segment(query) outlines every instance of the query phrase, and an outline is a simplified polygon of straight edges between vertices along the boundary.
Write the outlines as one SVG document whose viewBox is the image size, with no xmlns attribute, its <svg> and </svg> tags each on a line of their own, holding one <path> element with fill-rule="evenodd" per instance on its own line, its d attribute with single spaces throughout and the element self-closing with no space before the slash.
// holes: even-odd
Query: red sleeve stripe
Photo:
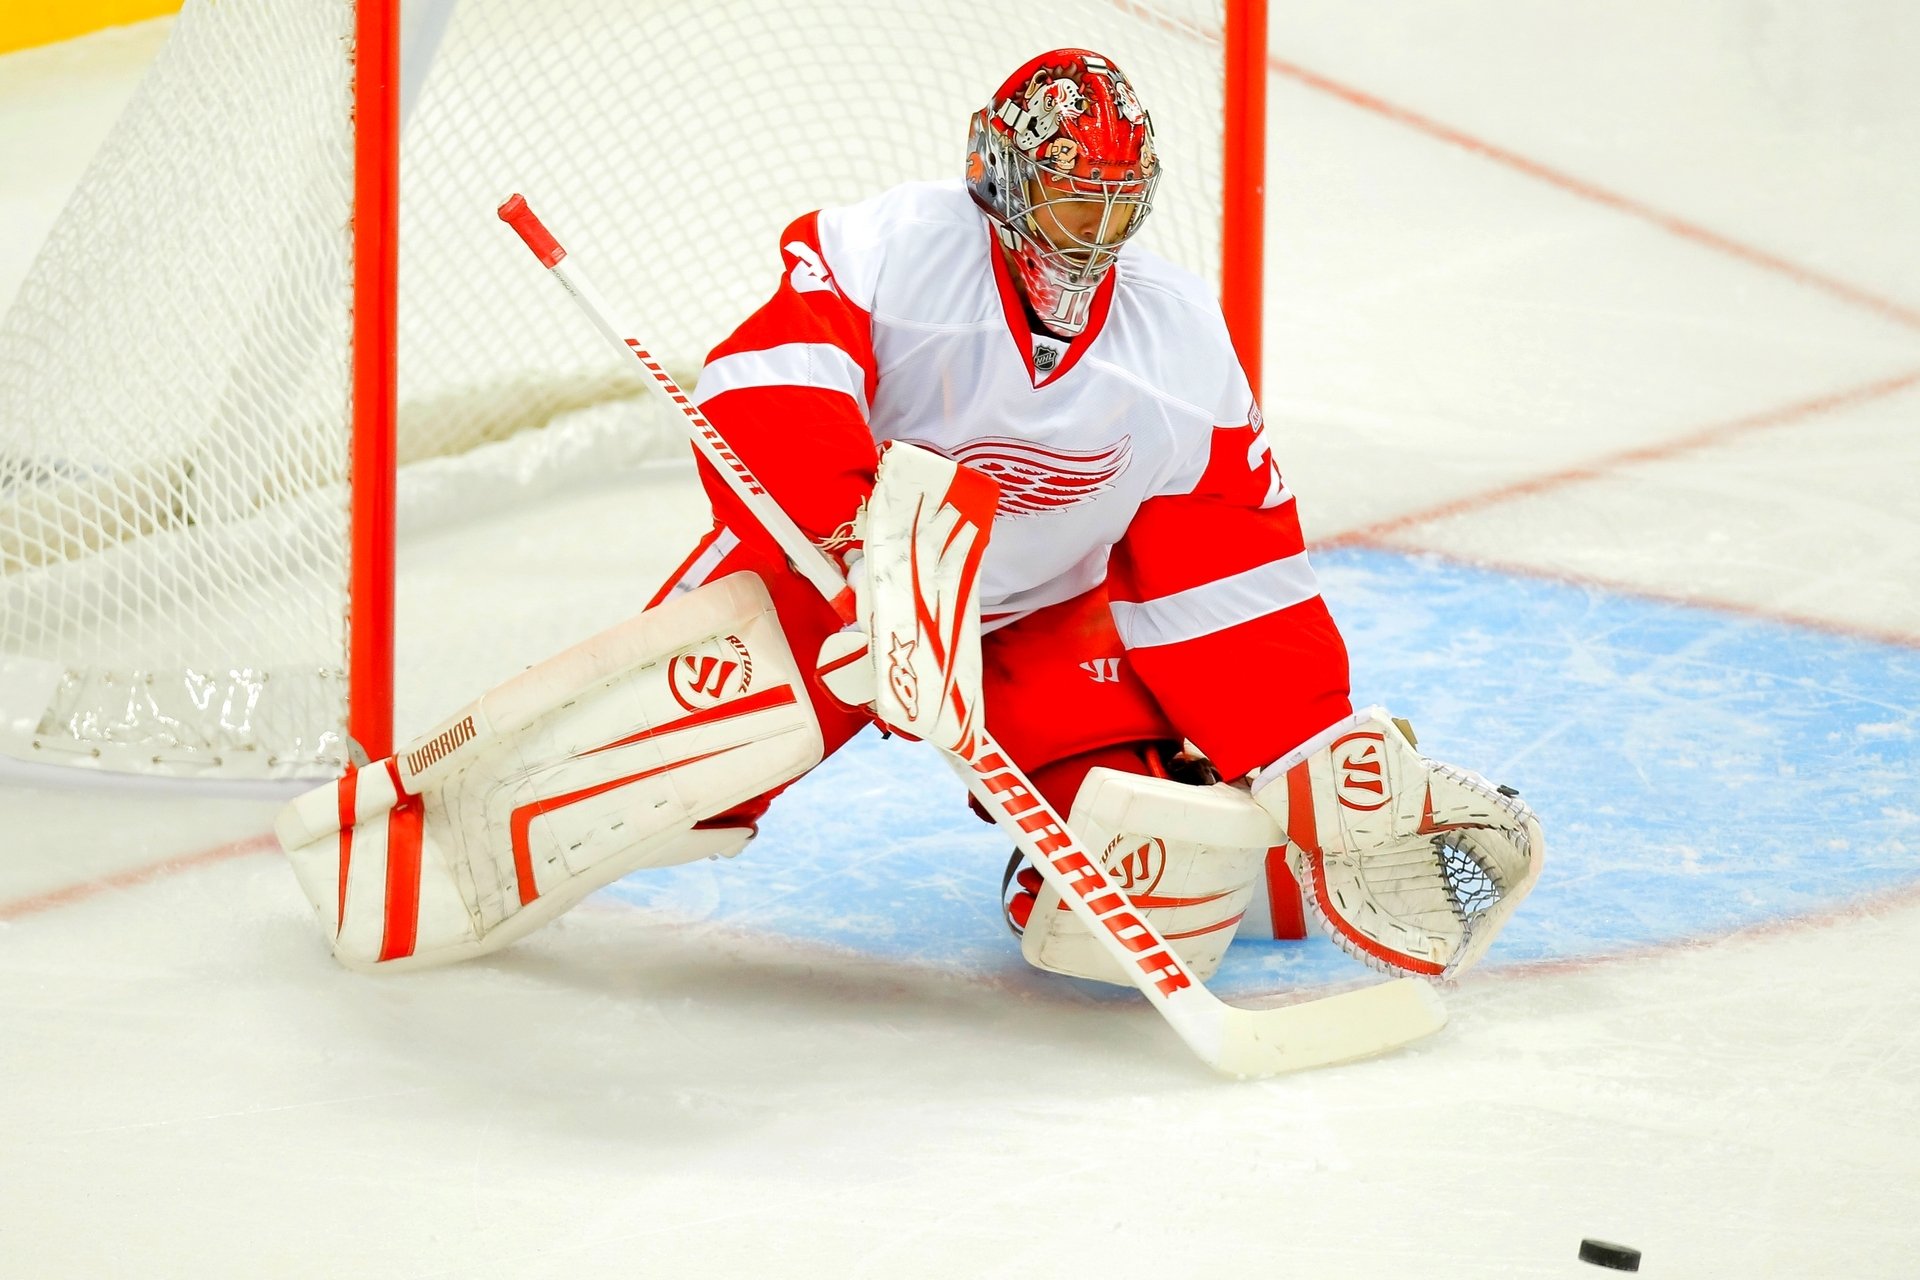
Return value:
<svg viewBox="0 0 1920 1280">
<path fill-rule="evenodd" d="M 864 419 L 868 411 L 865 371 L 848 351 L 829 343 L 791 342 L 757 350 L 739 352 L 709 360 L 699 377 L 694 398 L 701 404 L 727 391 L 767 387 L 807 387 L 845 393 L 856 402 Z"/>
<path fill-rule="evenodd" d="M 1116 627 L 1128 650 L 1180 643 L 1222 631 L 1317 598 L 1320 589 L 1305 552 L 1264 563 L 1248 570 L 1172 594 L 1137 603 L 1113 600 L 1110 605 Z"/>
</svg>

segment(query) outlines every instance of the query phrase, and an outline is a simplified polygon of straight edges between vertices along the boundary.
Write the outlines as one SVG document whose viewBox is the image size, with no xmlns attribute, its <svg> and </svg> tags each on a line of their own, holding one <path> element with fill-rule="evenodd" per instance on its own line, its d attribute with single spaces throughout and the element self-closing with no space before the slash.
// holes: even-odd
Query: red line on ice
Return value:
<svg viewBox="0 0 1920 1280">
<path fill-rule="evenodd" d="M 1600 587 L 1614 593 L 1679 603 L 1715 611 L 1784 622 L 1828 633 L 1909 647 L 1920 646 L 1920 635 L 1675 592 L 1571 571 L 1561 571 L 1489 557 L 1465 555 L 1434 548 L 1405 535 L 1416 527 L 1604 477 L 1635 465 L 1660 461 L 1729 441 L 1763 429 L 1799 424 L 1835 411 L 1877 401 L 1920 385 L 1920 368 L 1899 375 L 1704 427 L 1656 444 L 1629 449 L 1337 534 L 1316 544 L 1317 549 L 1354 546 L 1414 552 L 1513 575 Z"/>
<path fill-rule="evenodd" d="M 1740 242 L 1705 227 L 1568 174 L 1423 115 L 1337 81 L 1273 54 L 1268 57 L 1271 70 L 1304 86 L 1398 123 L 1436 140 L 1456 146 L 1580 198 L 1639 219 L 1680 238 L 1786 278 L 1882 316 L 1908 328 L 1920 330 L 1920 311 Z"/>
<path fill-rule="evenodd" d="M 1728 441 L 1759 430 L 1798 423 L 1841 409 L 1855 407 L 1897 394 L 1920 383 L 1920 368 L 1891 377 L 1704 427 L 1665 441 L 1609 454 L 1553 472 L 1549 472 L 1341 533 L 1321 545 L 1372 544 L 1386 540 L 1412 527 L 1480 510 L 1495 504 L 1532 496 L 1584 481 L 1598 479 L 1632 465 L 1663 460 Z"/>
<path fill-rule="evenodd" d="M 95 897 L 113 890 L 135 887 L 177 874 L 277 848 L 277 839 L 270 833 L 246 838 L 185 855 L 178 856 L 6 903 L 0 903 L 0 922 L 9 922 Z"/>
</svg>

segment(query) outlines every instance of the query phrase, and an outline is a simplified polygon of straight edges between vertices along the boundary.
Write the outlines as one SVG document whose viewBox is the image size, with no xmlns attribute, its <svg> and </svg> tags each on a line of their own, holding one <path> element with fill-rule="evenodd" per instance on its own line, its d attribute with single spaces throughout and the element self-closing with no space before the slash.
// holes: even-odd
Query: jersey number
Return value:
<svg viewBox="0 0 1920 1280">
<path fill-rule="evenodd" d="M 785 246 L 785 251 L 798 260 L 789 275 L 789 282 L 797 293 L 834 290 L 835 286 L 828 268 L 816 250 L 804 242 L 796 240 Z"/>
<path fill-rule="evenodd" d="M 1287 496 L 1261 411 L 1256 403 L 1251 407 L 1249 427 L 1253 430 L 1246 461 L 1249 471 L 1258 471 L 1264 468 L 1268 489 L 1259 505 L 1261 509 L 1268 509 L 1280 504 Z"/>
</svg>

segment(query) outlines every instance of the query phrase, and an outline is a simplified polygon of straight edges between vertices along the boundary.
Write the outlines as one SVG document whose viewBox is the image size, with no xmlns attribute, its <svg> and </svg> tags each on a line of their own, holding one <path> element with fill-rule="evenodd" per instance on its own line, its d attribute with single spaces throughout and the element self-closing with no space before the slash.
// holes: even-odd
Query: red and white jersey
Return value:
<svg viewBox="0 0 1920 1280">
<path fill-rule="evenodd" d="M 1349 712 L 1345 649 L 1320 599 L 1294 508 L 1210 286 L 1153 254 L 1129 244 L 1097 294 L 1088 326 L 1071 341 L 1032 331 L 988 222 L 957 181 L 902 185 L 861 204 L 804 215 L 782 234 L 785 274 L 774 297 L 710 354 L 694 394 L 705 412 L 808 535 L 824 540 L 841 530 L 871 486 L 879 441 L 912 441 L 988 473 L 1002 488 L 980 589 L 985 630 L 1107 584 L 1115 624 L 1133 665 L 1178 727 L 1231 777 L 1263 765 Z M 754 525 L 714 476 L 707 477 L 718 515 L 731 530 L 752 539 Z"/>
</svg>

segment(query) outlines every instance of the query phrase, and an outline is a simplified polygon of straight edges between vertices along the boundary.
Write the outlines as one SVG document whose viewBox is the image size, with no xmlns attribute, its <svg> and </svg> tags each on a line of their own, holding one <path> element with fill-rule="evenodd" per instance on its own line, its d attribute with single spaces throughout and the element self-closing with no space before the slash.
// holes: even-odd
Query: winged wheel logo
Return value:
<svg viewBox="0 0 1920 1280">
<path fill-rule="evenodd" d="M 1043 446 L 1030 441 L 1003 437 L 982 437 L 948 449 L 915 439 L 913 443 L 980 471 L 999 484 L 998 516 L 1021 517 L 1052 513 L 1093 498 L 1110 489 L 1131 464 L 1131 439 L 1130 435 L 1096 450 L 1073 450 Z"/>
</svg>

